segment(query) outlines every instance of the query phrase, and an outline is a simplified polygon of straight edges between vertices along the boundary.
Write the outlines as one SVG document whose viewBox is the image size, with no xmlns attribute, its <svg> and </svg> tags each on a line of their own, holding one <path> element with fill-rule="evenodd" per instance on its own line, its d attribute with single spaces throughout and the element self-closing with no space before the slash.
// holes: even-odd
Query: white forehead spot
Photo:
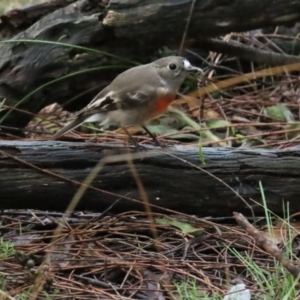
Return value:
<svg viewBox="0 0 300 300">
<path fill-rule="evenodd" d="M 184 59 L 184 67 L 185 69 L 189 69 L 191 66 L 190 62 L 188 60 Z"/>
</svg>

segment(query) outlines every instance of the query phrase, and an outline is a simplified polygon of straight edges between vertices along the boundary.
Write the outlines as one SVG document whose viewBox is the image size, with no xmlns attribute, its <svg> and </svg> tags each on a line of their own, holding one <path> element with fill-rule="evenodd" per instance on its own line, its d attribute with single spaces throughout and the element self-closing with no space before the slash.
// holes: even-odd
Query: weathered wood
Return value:
<svg viewBox="0 0 300 300">
<path fill-rule="evenodd" d="M 249 204 L 253 205 L 251 199 L 260 202 L 261 198 L 258 181 L 262 182 L 269 208 L 276 213 L 282 214 L 283 203 L 289 202 L 291 212 L 297 212 L 300 208 L 300 150 L 254 150 L 223 148 L 204 148 L 205 166 L 200 163 L 197 147 L 181 146 L 169 149 L 167 153 L 152 157 L 145 157 L 157 151 L 157 147 L 149 151 L 140 158 L 134 160 L 134 165 L 141 180 L 149 200 L 152 204 L 188 213 L 216 216 L 232 215 L 232 211 L 238 211 L 251 214 L 245 203 L 218 179 L 222 180 L 242 196 Z M 83 181 L 99 160 L 118 150 L 124 153 L 124 148 L 111 145 L 63 142 L 2 142 L 0 144 L 0 188 L 1 194 L 0 207 L 5 209 L 30 208 L 48 210 L 64 210 L 79 186 L 62 179 L 35 169 L 24 163 L 25 162 L 72 180 Z M 88 189 L 77 208 L 100 211 L 107 207 L 115 200 L 124 196 L 141 200 L 134 177 L 126 162 L 118 162 L 104 166 L 93 182 L 92 186 L 117 195 L 113 196 L 106 193 Z M 112 210 L 119 211 L 145 209 L 142 205 L 123 199 Z M 254 209 L 256 213 L 262 213 L 264 208 L 254 205 Z M 199 166 L 219 179 L 213 177 L 198 169 Z M 24 162 L 13 159 L 11 155 Z"/>
<path fill-rule="evenodd" d="M 35 113 L 45 106 L 54 102 L 65 103 L 71 99 L 76 99 L 66 109 L 78 110 L 90 101 L 92 97 L 118 73 L 133 64 L 119 61 L 102 53 L 86 52 L 82 50 L 47 44 L 22 42 L 25 39 L 61 42 L 76 45 L 82 45 L 141 62 L 148 62 L 156 51 L 163 46 L 177 49 L 180 43 L 193 0 L 143 0 L 133 1 L 125 0 L 95 1 L 83 0 L 67 5 L 68 1 L 58 0 L 52 0 L 48 6 L 40 5 L 41 12 L 37 9 L 17 10 L 2 17 L 0 27 L 0 36 L 4 39 L 12 38 L 21 42 L 17 43 L 0 44 L 0 100 L 5 99 L 7 105 L 14 106 Z M 209 1 L 196 1 L 188 32 L 188 41 L 197 40 L 199 36 L 206 37 L 215 36 L 233 31 L 241 31 L 275 25 L 294 23 L 300 19 L 300 2 L 292 0 L 259 0 L 227 1 L 211 0 Z M 109 66 L 117 64 L 118 68 L 102 71 L 86 73 L 57 82 L 38 91 L 21 104 L 17 103 L 22 99 L 37 88 L 44 84 L 76 71 L 99 66 Z M 1 123 L 9 126 L 24 127 L 33 116 L 19 111 L 14 111 Z M 6 113 L 1 111 L 0 119 Z M 109 2 L 109 6 L 103 5 Z"/>
<path fill-rule="evenodd" d="M 33 5 L 29 5 L 20 8 L 14 9 L 1 16 L 0 17 L 0 40 L 7 39 L 12 37 L 22 31 L 26 29 L 40 19 L 46 15 L 51 13 L 56 10 L 60 8 L 65 7 L 76 1 L 77 0 L 50 0 L 47 2 L 38 3 Z"/>
</svg>

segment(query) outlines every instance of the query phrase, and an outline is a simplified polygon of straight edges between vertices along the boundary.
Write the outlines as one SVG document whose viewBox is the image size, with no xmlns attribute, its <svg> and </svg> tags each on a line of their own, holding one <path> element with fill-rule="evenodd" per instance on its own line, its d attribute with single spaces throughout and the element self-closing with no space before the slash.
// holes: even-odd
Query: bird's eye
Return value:
<svg viewBox="0 0 300 300">
<path fill-rule="evenodd" d="M 176 64 L 172 63 L 169 65 L 169 69 L 171 70 L 175 70 L 177 68 Z"/>
</svg>

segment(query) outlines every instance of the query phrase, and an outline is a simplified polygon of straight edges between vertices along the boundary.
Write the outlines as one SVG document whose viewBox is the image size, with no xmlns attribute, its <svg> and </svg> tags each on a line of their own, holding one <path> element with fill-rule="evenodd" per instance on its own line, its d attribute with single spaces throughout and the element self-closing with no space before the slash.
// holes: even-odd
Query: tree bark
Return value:
<svg viewBox="0 0 300 300">
<path fill-rule="evenodd" d="M 24 42 L 23 39 L 60 42 L 68 44 L 85 46 L 140 62 L 146 62 L 152 59 L 155 52 L 163 47 L 178 48 L 181 40 L 193 0 L 139 0 L 135 1 L 123 0 L 111 0 L 109 6 L 104 5 L 107 1 L 97 1 L 83 0 L 77 1 L 51 0 L 48 5 L 44 4 L 35 7 L 13 11 L 1 17 L 0 28 L 0 39 L 5 40 L 10 38 L 19 42 L 0 44 L 0 100 L 6 99 L 7 105 L 35 113 L 45 106 L 55 102 L 63 104 L 77 99 L 65 107 L 73 111 L 80 109 L 90 101 L 92 97 L 118 73 L 133 65 L 126 61 L 119 60 L 102 52 L 91 52 L 53 44 L 33 43 Z M 201 37 L 215 36 L 233 31 L 240 31 L 284 24 L 292 24 L 300 19 L 300 2 L 295 0 L 246 0 L 242 1 L 214 0 L 196 1 L 188 31 L 188 44 Z M 0 124 L 17 127 L 24 127 L 33 116 L 19 111 L 14 111 L 3 119 L 6 111 L 0 113 Z M 73 72 L 90 69 L 97 66 L 114 66 L 114 68 L 83 73 L 55 82 L 40 89 L 25 99 L 23 98 L 43 85 Z"/>
<path fill-rule="evenodd" d="M 220 148 L 203 148 L 205 164 L 201 164 L 199 160 L 199 151 L 197 147 L 179 146 L 165 150 L 154 148 L 144 152 L 137 152 L 138 157 L 134 161 L 134 166 L 149 200 L 151 204 L 178 211 L 205 216 L 222 216 L 231 215 L 234 210 L 250 215 L 250 210 L 245 203 L 236 195 L 235 191 L 249 203 L 257 214 L 263 214 L 264 210 L 260 205 L 256 205 L 253 200 L 261 204 L 261 192 L 259 188 L 260 181 L 267 200 L 268 206 L 274 213 L 282 215 L 283 205 L 289 202 L 290 213 L 300 211 L 300 151 L 295 149 L 278 151 L 272 150 L 255 150 Z M 92 170 L 99 160 L 109 156 L 113 153 L 127 153 L 123 148 L 116 145 L 109 145 L 85 143 L 53 142 L 0 142 L 0 186 L 1 194 L 0 209 L 22 209 L 65 210 L 79 186 L 76 182 L 82 182 Z M 129 200 L 129 198 L 141 200 L 140 193 L 134 176 L 126 161 L 116 161 L 105 165 L 92 183 L 82 198 L 77 208 L 97 211 L 101 211 L 110 206 L 117 198 L 122 199 L 113 207 L 112 212 L 132 210 L 145 210 L 143 205 Z M 157 153 L 161 151 L 166 153 Z"/>
</svg>

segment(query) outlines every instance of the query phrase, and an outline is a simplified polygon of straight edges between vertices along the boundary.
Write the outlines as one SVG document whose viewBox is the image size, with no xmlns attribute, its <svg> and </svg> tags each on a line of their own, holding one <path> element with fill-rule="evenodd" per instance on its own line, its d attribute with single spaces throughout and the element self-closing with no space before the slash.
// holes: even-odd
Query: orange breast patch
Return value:
<svg viewBox="0 0 300 300">
<path fill-rule="evenodd" d="M 161 96 L 156 100 L 156 114 L 159 114 L 165 111 L 171 103 L 175 98 L 175 95 L 171 94 L 167 95 Z"/>
</svg>

